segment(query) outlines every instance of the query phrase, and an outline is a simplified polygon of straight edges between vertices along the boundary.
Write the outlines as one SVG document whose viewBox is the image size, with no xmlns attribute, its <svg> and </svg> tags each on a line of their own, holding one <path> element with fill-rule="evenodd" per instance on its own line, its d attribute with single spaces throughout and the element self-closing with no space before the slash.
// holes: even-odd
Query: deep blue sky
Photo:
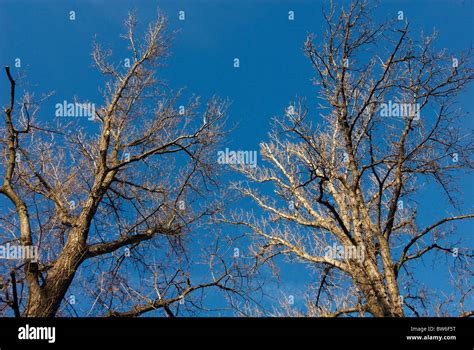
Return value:
<svg viewBox="0 0 474 350">
<path fill-rule="evenodd" d="M 20 88 L 40 94 L 55 90 L 55 97 L 42 108 L 42 118 L 53 120 L 55 103 L 77 97 L 93 101 L 99 99 L 98 87 L 103 80 L 92 66 L 91 52 L 93 39 L 114 50 L 114 57 L 118 60 L 125 58 L 124 42 L 118 38 L 123 29 L 122 23 L 129 10 L 135 9 L 142 26 L 154 19 L 157 6 L 168 16 L 171 30 L 178 30 L 172 45 L 172 54 L 161 74 L 173 88 L 185 87 L 206 99 L 214 94 L 229 98 L 232 104 L 229 110 L 229 123 L 237 126 L 225 145 L 235 149 L 257 150 L 259 142 L 266 139 L 272 116 L 281 115 L 283 110 L 296 96 L 305 97 L 310 107 L 315 105 L 315 91 L 310 81 L 313 75 L 310 65 L 301 51 L 307 32 L 322 33 L 321 1 L 208 1 L 42 1 L 0 0 L 0 61 L 2 65 L 14 66 L 14 58 L 21 58 L 22 64 L 21 73 L 27 75 Z M 474 23 L 473 0 L 431 0 L 421 1 L 394 1 L 382 1 L 374 16 L 379 20 L 395 16 L 398 10 L 403 10 L 411 23 L 413 32 L 423 29 L 428 32 L 435 28 L 440 32 L 437 46 L 456 52 L 472 46 Z M 421 216 L 428 218 L 440 217 L 449 207 L 447 202 L 439 199 L 439 193 L 426 190 L 419 199 Z M 447 278 L 445 266 L 433 268 L 427 264 L 418 270 L 419 277 L 428 283 L 450 291 L 444 282 Z M 288 267 L 283 271 L 287 278 L 281 288 L 295 294 L 305 280 L 305 270 Z M 464 210 L 473 212 L 473 191 L 472 178 L 463 177 L 460 184 L 464 198 Z M 472 114 L 474 110 L 472 102 L 473 87 L 461 98 L 461 106 Z M 471 221 L 458 224 L 458 232 L 472 241 L 473 225 Z M 2 74 L 0 100 L 1 105 L 7 102 L 6 79 Z M 178 10 L 186 11 L 186 21 L 178 21 Z M 295 10 L 295 21 L 287 21 L 288 10 Z M 69 10 L 76 11 L 76 21 L 69 21 Z M 240 59 L 240 69 L 233 68 L 233 61 L 236 57 Z M 472 118 L 466 128 L 473 129 Z"/>
</svg>

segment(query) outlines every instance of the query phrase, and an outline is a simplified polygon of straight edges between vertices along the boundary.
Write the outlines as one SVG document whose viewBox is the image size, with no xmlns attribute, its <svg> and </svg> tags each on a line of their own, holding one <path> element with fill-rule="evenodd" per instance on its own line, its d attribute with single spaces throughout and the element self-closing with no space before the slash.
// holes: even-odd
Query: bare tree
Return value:
<svg viewBox="0 0 474 350">
<path fill-rule="evenodd" d="M 226 222 L 247 227 L 254 238 L 253 252 L 261 265 L 283 255 L 290 261 L 296 260 L 311 266 L 315 272 L 314 285 L 308 292 L 305 311 L 290 309 L 277 314 L 329 316 L 351 315 L 395 316 L 452 313 L 453 309 L 432 307 L 433 297 L 414 277 L 412 268 L 429 253 L 444 252 L 454 262 L 452 271 L 471 275 L 470 260 L 472 256 L 447 224 L 474 217 L 471 213 L 461 213 L 456 198 L 455 177 L 464 170 L 471 170 L 472 137 L 462 126 L 463 112 L 455 106 L 457 96 L 473 78 L 473 71 L 469 66 L 470 54 L 453 56 L 445 50 L 436 51 L 434 44 L 436 33 L 414 40 L 402 12 L 396 19 L 377 24 L 371 18 L 368 2 L 355 0 L 346 8 L 338 8 L 332 4 L 324 13 L 326 31 L 323 38 L 314 40 L 314 35 L 309 35 L 304 45 L 304 51 L 316 73 L 314 83 L 317 87 L 319 120 L 314 119 L 302 100 L 288 106 L 283 117 L 277 118 L 269 142 L 261 142 L 261 155 L 265 164 L 254 169 L 242 166 L 236 167 L 249 181 L 234 183 L 234 188 L 257 204 L 261 215 L 247 212 L 234 212 L 231 218 L 223 217 Z M 426 218 L 417 214 L 418 196 L 427 181 L 441 187 L 452 205 L 446 217 Z M 472 311 L 464 310 L 463 302 L 472 289 L 464 286 L 457 306 L 461 315 L 470 315 Z M 433 220 L 432 224 L 423 225 L 427 219 Z"/>
<path fill-rule="evenodd" d="M 180 308 L 199 309 L 204 290 L 212 286 L 232 293 L 240 274 L 233 266 L 227 268 L 225 261 L 210 257 L 218 254 L 220 247 L 215 243 L 204 259 L 212 271 L 193 281 L 190 267 L 195 261 L 188 260 L 187 240 L 193 232 L 199 232 L 203 243 L 207 222 L 221 207 L 217 189 L 214 148 L 223 136 L 222 124 L 228 102 L 212 97 L 202 109 L 196 96 L 180 106 L 181 92 L 174 92 L 156 77 L 157 68 L 162 65 L 167 54 L 171 37 L 166 32 L 166 18 L 159 14 L 157 21 L 150 25 L 143 40 L 136 37 L 136 17 L 132 14 L 126 19 L 126 39 L 131 57 L 128 66 L 109 62 L 111 52 L 96 44 L 92 55 L 95 64 L 104 77 L 103 105 L 93 110 L 88 127 L 82 127 L 77 121 L 58 117 L 55 125 L 47 125 L 40 116 L 39 104 L 46 96 L 38 101 L 26 93 L 17 104 L 15 80 L 9 68 L 5 69 L 10 85 L 10 104 L 6 109 L 1 141 L 3 182 L 0 192 L 10 203 L 1 214 L 0 243 L 39 248 L 39 257 L 24 256 L 24 261 L 12 260 L 1 268 L 8 276 L 2 279 L 1 308 L 6 315 L 11 307 L 16 316 L 93 315 L 136 316 L 159 308 L 172 317 Z M 75 101 L 74 107 L 89 105 Z M 179 306 L 185 297 L 185 306 Z"/>
</svg>

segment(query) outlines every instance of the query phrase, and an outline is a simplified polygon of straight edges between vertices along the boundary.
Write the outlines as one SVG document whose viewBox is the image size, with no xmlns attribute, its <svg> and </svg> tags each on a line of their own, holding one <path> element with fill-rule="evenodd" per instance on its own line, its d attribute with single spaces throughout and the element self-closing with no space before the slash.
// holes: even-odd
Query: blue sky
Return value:
<svg viewBox="0 0 474 350">
<path fill-rule="evenodd" d="M 124 42 L 118 38 L 123 29 L 122 23 L 128 11 L 135 9 L 142 26 L 154 19 L 157 7 L 169 17 L 170 30 L 177 30 L 169 58 L 159 75 L 168 80 L 172 88 L 187 87 L 187 91 L 196 93 L 206 99 L 216 94 L 231 101 L 228 117 L 229 124 L 236 126 L 225 145 L 234 149 L 257 150 L 259 143 L 267 138 L 271 118 L 282 113 L 289 102 L 297 97 L 305 97 L 309 106 L 315 107 L 315 91 L 310 81 L 313 75 L 309 62 L 302 52 L 302 46 L 308 32 L 322 33 L 321 1 L 239 1 L 235 0 L 221 1 L 214 0 L 176 1 L 48 1 L 0 0 L 0 63 L 14 67 L 14 60 L 20 57 L 22 66 L 19 71 L 13 70 L 15 77 L 20 73 L 26 75 L 18 88 L 34 92 L 39 95 L 55 90 L 54 98 L 42 107 L 42 118 L 53 120 L 55 102 L 71 99 L 75 96 L 91 101 L 100 100 L 98 88 L 102 82 L 100 74 L 92 67 L 91 53 L 93 40 L 113 49 L 115 59 L 119 60 L 127 57 Z M 422 29 L 429 33 L 435 27 L 439 32 L 437 46 L 456 52 L 472 46 L 474 23 L 474 4 L 472 0 L 427 0 L 421 1 L 401 0 L 395 1 L 382 1 L 374 16 L 378 20 L 395 16 L 397 11 L 403 10 L 410 22 L 414 33 Z M 420 215 L 428 219 L 440 217 L 449 207 L 448 201 L 440 200 L 440 193 L 429 189 L 420 193 Z M 282 292 L 295 294 L 307 281 L 306 269 L 289 265 L 282 270 Z M 426 266 L 417 269 L 418 278 L 448 291 L 446 266 L 431 267 L 428 258 Z M 472 178 L 462 177 L 460 181 L 465 211 L 473 211 L 474 192 Z M 474 111 L 472 100 L 474 89 L 470 88 L 460 99 L 460 105 L 472 115 Z M 458 233 L 472 241 L 473 222 L 458 223 Z M 3 106 L 9 97 L 5 93 L 6 81 L 2 75 L 0 102 Z M 185 10 L 186 20 L 178 21 L 179 10 Z M 240 69 L 233 68 L 233 58 L 240 58 Z M 70 10 L 76 11 L 76 21 L 69 21 Z M 288 21 L 289 10 L 295 11 L 295 21 Z M 471 118 L 466 128 L 472 129 L 474 125 Z"/>
</svg>

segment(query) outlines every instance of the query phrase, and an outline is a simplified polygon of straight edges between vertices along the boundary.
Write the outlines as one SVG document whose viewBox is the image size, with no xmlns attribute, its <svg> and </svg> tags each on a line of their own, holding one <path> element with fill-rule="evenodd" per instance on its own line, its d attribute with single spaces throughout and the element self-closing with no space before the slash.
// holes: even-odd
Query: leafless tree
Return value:
<svg viewBox="0 0 474 350">
<path fill-rule="evenodd" d="M 17 102 L 15 79 L 9 67 L 4 68 L 10 84 L 10 102 L 6 109 L 2 131 L 2 175 L 1 196 L 9 202 L 1 214 L 0 240 L 3 246 L 7 244 L 39 248 L 39 259 L 10 260 L 2 264 L 1 303 L 2 314 L 49 317 L 57 315 L 134 316 L 159 309 L 171 317 L 184 307 L 191 312 L 199 309 L 209 287 L 215 287 L 226 292 L 235 292 L 239 277 L 238 269 L 219 257 L 221 247 L 214 241 L 201 261 L 209 267 L 200 277 L 193 278 L 191 268 L 197 261 L 188 259 L 190 237 L 198 238 L 202 244 L 209 229 L 208 219 L 221 209 L 215 163 L 215 147 L 223 137 L 222 125 L 228 102 L 213 97 L 202 108 L 196 96 L 179 106 L 182 91 L 174 92 L 155 75 L 168 53 L 171 35 L 166 32 L 167 18 L 159 14 L 156 22 L 151 24 L 142 40 L 136 36 L 136 18 L 132 13 L 126 20 L 125 38 L 130 54 L 129 65 L 111 63 L 111 52 L 96 44 L 91 57 L 104 78 L 103 104 L 95 110 L 87 127 L 74 120 L 58 117 L 55 125 L 46 124 L 39 108 L 41 101 L 49 95 L 37 100 L 27 93 Z"/>
<path fill-rule="evenodd" d="M 308 265 L 315 271 L 313 287 L 308 290 L 305 310 L 279 309 L 276 314 L 327 316 L 357 315 L 392 316 L 437 314 L 442 315 L 454 312 L 441 302 L 434 306 L 434 290 L 424 288 L 413 274 L 413 269 L 427 254 L 444 253 L 452 273 L 463 285 L 455 306 L 463 316 L 472 315 L 472 311 L 464 310 L 464 300 L 472 296 L 472 288 L 464 283 L 472 272 L 470 263 L 472 255 L 449 223 L 474 217 L 472 213 L 462 213 L 456 195 L 455 176 L 472 169 L 472 135 L 461 126 L 464 113 L 454 105 L 458 95 L 474 77 L 469 65 L 470 53 L 452 56 L 447 50 L 437 51 L 434 44 L 436 33 L 415 39 L 402 13 L 378 25 L 371 17 L 372 9 L 368 2 L 355 0 L 347 8 L 333 5 L 324 10 L 326 32 L 323 37 L 316 39 L 311 33 L 304 44 L 304 51 L 315 71 L 314 83 L 318 94 L 318 120 L 301 99 L 290 105 L 282 118 L 277 118 L 268 142 L 261 143 L 261 154 L 264 164 L 254 169 L 243 166 L 235 166 L 248 179 L 232 185 L 244 196 L 252 199 L 258 208 L 257 212 L 233 212 L 231 217 L 222 217 L 225 222 L 246 227 L 254 238 L 253 251 L 261 266 L 279 256 Z M 418 215 L 419 204 L 430 204 L 417 198 L 424 187 L 432 189 L 438 185 L 451 203 L 445 217 L 429 218 Z"/>
</svg>

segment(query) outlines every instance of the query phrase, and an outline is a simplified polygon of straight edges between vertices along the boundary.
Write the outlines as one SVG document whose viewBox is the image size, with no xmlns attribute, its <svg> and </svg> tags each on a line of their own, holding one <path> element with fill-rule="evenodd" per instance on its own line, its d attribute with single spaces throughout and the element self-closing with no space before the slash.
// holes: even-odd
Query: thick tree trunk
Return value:
<svg viewBox="0 0 474 350">
<path fill-rule="evenodd" d="M 403 317 L 403 311 L 398 292 L 398 286 L 394 287 L 388 287 L 386 284 L 387 282 L 378 270 L 374 262 L 366 260 L 363 266 L 354 269 L 352 274 L 354 283 L 364 296 L 366 300 L 367 311 L 376 317 Z M 397 295 L 396 296 L 389 290 L 396 291 Z"/>
<path fill-rule="evenodd" d="M 24 312 L 24 317 L 54 317 L 56 314 L 66 294 L 78 268 L 83 261 L 85 256 L 87 234 L 89 229 L 88 217 L 83 217 L 82 220 L 83 225 L 76 226 L 69 234 L 69 238 L 60 255 L 50 270 L 42 286 L 35 290 L 30 290 L 29 295 L 28 302 Z"/>
<path fill-rule="evenodd" d="M 64 252 L 49 273 L 44 285 L 35 291 L 30 291 L 27 306 L 24 312 L 24 317 L 54 317 L 56 314 L 66 294 L 84 255 L 81 249 L 75 248 Z"/>
</svg>

